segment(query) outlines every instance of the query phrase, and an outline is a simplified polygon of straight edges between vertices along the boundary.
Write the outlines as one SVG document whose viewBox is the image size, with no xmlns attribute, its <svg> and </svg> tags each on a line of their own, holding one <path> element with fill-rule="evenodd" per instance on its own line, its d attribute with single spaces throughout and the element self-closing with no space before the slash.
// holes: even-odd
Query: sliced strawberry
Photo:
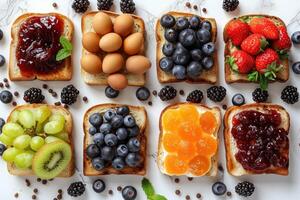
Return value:
<svg viewBox="0 0 300 200">
<path fill-rule="evenodd" d="M 288 34 L 285 26 L 280 26 L 278 27 L 279 33 L 279 39 L 275 41 L 273 41 L 272 46 L 274 49 L 282 53 L 286 53 L 290 49 L 292 45 L 291 40 Z"/>
<path fill-rule="evenodd" d="M 277 27 L 273 21 L 265 17 L 255 17 L 249 22 L 250 28 L 252 33 L 256 33 L 261 34 L 265 36 L 265 38 L 273 40 L 278 40 L 279 36 L 279 32 Z"/>
<path fill-rule="evenodd" d="M 245 52 L 240 50 L 235 50 L 229 58 L 228 56 L 227 62 L 230 66 L 232 70 L 238 73 L 243 74 L 247 74 L 252 71 L 254 67 L 254 62 L 255 64 L 253 57 Z"/>
<path fill-rule="evenodd" d="M 238 19 L 231 21 L 227 26 L 225 31 L 227 35 L 232 42 L 235 46 L 239 46 L 245 38 L 247 38 L 250 33 L 250 28 L 248 24 Z"/>
<path fill-rule="evenodd" d="M 241 46 L 242 50 L 252 55 L 256 55 L 264 50 L 268 44 L 268 42 L 264 36 L 260 34 L 253 34 L 249 36 L 242 42 Z"/>
</svg>

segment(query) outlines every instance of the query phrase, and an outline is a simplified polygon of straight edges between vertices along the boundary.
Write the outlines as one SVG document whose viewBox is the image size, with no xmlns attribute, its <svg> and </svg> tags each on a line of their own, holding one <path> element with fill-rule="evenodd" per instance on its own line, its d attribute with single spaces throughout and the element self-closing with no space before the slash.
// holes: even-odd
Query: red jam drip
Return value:
<svg viewBox="0 0 300 200">
<path fill-rule="evenodd" d="M 287 168 L 289 164 L 288 157 L 289 141 L 287 136 L 288 132 L 282 128 L 280 128 L 281 120 L 280 113 L 274 110 L 269 110 L 268 113 L 263 113 L 256 111 L 244 111 L 237 114 L 233 117 L 233 121 L 232 134 L 235 140 L 237 145 L 238 151 L 235 155 L 235 157 L 245 170 L 256 172 L 272 167 Z"/>
<path fill-rule="evenodd" d="M 56 70 L 60 68 L 61 62 L 56 62 L 56 55 L 58 51 L 62 48 L 59 41 L 60 36 L 63 34 L 64 25 L 64 21 L 58 16 L 52 15 L 50 16 L 36 17 L 31 17 L 24 22 L 21 25 L 18 37 L 19 41 L 18 43 L 16 55 L 17 59 L 17 64 L 21 71 L 22 75 L 27 76 L 31 76 L 37 74 L 45 74 Z"/>
</svg>

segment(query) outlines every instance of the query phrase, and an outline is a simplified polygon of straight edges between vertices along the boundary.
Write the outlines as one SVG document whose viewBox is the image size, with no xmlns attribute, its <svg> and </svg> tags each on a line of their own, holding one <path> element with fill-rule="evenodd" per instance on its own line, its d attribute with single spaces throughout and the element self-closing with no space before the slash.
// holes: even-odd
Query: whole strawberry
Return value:
<svg viewBox="0 0 300 200">
<path fill-rule="evenodd" d="M 232 70 L 241 74 L 247 74 L 253 70 L 254 66 L 254 60 L 252 56 L 241 50 L 235 50 L 229 58 L 228 56 L 227 62 L 230 66 Z"/>
<path fill-rule="evenodd" d="M 234 19 L 236 20 L 232 20 L 227 26 L 225 31 L 229 39 L 231 39 L 232 43 L 236 46 L 238 46 L 242 43 L 245 38 L 247 38 L 250 33 L 250 28 L 248 24 L 238 19 Z"/>
<path fill-rule="evenodd" d="M 252 55 L 256 55 L 264 50 L 268 44 L 268 42 L 264 36 L 260 34 L 253 34 L 249 36 L 242 42 L 241 46 L 242 50 Z"/>
<path fill-rule="evenodd" d="M 261 34 L 265 36 L 265 38 L 272 40 L 278 40 L 279 36 L 279 32 L 277 27 L 272 20 L 269 19 L 265 17 L 257 18 L 259 17 L 255 17 L 250 21 L 249 25 L 252 33 L 256 33 Z"/>
<path fill-rule="evenodd" d="M 268 48 L 262 53 L 257 56 L 255 61 L 255 65 L 258 72 L 262 74 L 266 73 L 269 70 L 271 70 L 271 68 L 275 68 L 278 66 L 279 62 L 279 57 L 276 51 L 270 48 Z"/>
<path fill-rule="evenodd" d="M 292 45 L 290 38 L 288 34 L 285 26 L 281 26 L 277 27 L 279 31 L 279 39 L 275 41 L 273 41 L 272 45 L 273 49 L 278 50 L 276 51 L 281 51 L 283 53 L 287 52 L 291 47 Z"/>
</svg>

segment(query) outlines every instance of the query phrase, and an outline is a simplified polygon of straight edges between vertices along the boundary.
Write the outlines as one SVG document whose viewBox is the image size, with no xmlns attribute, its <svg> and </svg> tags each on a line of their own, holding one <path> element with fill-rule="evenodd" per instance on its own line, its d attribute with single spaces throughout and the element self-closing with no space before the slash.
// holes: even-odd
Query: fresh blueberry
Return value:
<svg viewBox="0 0 300 200">
<path fill-rule="evenodd" d="M 180 31 L 188 28 L 190 24 L 189 25 L 189 20 L 185 17 L 181 17 L 177 18 L 177 20 L 175 24 L 176 30 L 179 30 Z"/>
<path fill-rule="evenodd" d="M 116 114 L 114 110 L 110 109 L 111 110 L 106 111 L 103 116 L 104 119 L 109 122 L 110 120 L 111 122 L 111 120 Z"/>
<path fill-rule="evenodd" d="M 112 147 L 117 145 L 118 141 L 117 136 L 114 134 L 109 133 L 111 134 L 106 134 L 104 138 L 104 141 L 106 145 Z"/>
<path fill-rule="evenodd" d="M 4 39 L 3 38 L 3 34 L 4 35 L 2 30 L 0 28 L 0 40 Z"/>
<path fill-rule="evenodd" d="M 111 124 L 112 128 L 116 129 L 122 126 L 123 124 L 123 117 L 121 115 L 117 115 L 113 117 L 111 121 Z"/>
<path fill-rule="evenodd" d="M 124 117 L 124 124 L 126 127 L 131 128 L 135 126 L 136 124 L 135 118 L 131 115 L 128 115 Z"/>
<path fill-rule="evenodd" d="M 160 20 L 161 25 L 165 28 L 170 28 L 174 26 L 176 21 L 174 17 L 172 15 L 166 14 L 162 16 Z"/>
<path fill-rule="evenodd" d="M 203 69 L 202 65 L 198 62 L 197 61 L 193 61 L 188 65 L 187 70 L 187 76 L 191 78 L 197 78 L 201 73 Z"/>
<path fill-rule="evenodd" d="M 186 78 L 186 72 L 187 74 L 186 69 L 183 65 L 175 65 L 172 70 L 172 74 L 177 78 L 175 79 L 182 80 Z"/>
<path fill-rule="evenodd" d="M 171 72 L 174 65 L 174 63 L 172 59 L 168 57 L 164 57 L 160 59 L 159 65 L 161 70 L 165 72 L 169 73 Z"/>
<path fill-rule="evenodd" d="M 102 125 L 103 121 L 103 119 L 100 113 L 93 113 L 89 118 L 89 120 L 90 124 L 94 126 L 95 127 L 100 127 Z"/>
<path fill-rule="evenodd" d="M 2 55 L 0 55 L 0 67 L 4 66 L 4 65 L 6 61 L 5 62 L 5 57 Z"/>
<path fill-rule="evenodd" d="M 300 74 L 300 62 L 295 62 L 294 64 L 293 62 L 292 69 L 295 74 Z"/>
<path fill-rule="evenodd" d="M 114 169 L 119 170 L 120 170 L 124 169 L 125 165 L 126 165 L 124 161 L 121 157 L 119 157 L 115 158 L 112 162 L 112 165 Z"/>
<path fill-rule="evenodd" d="M 94 181 L 93 184 L 93 190 L 97 193 L 101 193 L 106 189 L 106 185 L 104 181 L 100 179 L 98 179 Z"/>
<path fill-rule="evenodd" d="M 197 62 L 201 61 L 202 57 L 203 59 L 203 54 L 201 50 L 199 49 L 194 49 L 190 51 L 191 57 L 193 61 L 199 61 Z"/>
<path fill-rule="evenodd" d="M 124 140 L 128 137 L 128 133 L 126 128 L 121 128 L 123 127 L 119 128 L 116 130 L 116 135 L 118 140 Z"/>
<path fill-rule="evenodd" d="M 201 26 L 202 29 L 207 29 L 205 30 L 211 31 L 212 27 L 210 22 L 208 21 L 204 21 Z"/>
<path fill-rule="evenodd" d="M 104 134 L 102 133 L 96 133 L 93 138 L 93 142 L 99 147 L 101 147 L 104 143 Z"/>
<path fill-rule="evenodd" d="M 293 33 L 291 38 L 293 43 L 296 44 L 300 44 L 300 31 L 297 31 Z"/>
<path fill-rule="evenodd" d="M 92 127 L 89 128 L 89 134 L 91 135 L 95 135 L 97 132 L 97 128 L 96 128 L 92 126 Z"/>
<path fill-rule="evenodd" d="M 94 144 L 91 144 L 87 147 L 86 152 L 87 156 L 92 159 L 93 158 L 94 158 L 100 155 L 101 153 L 101 151 L 98 146 Z"/>
<path fill-rule="evenodd" d="M 132 186 L 127 186 L 123 188 L 122 191 L 122 196 L 124 200 L 135 200 L 137 196 L 137 192 L 135 188 Z"/>
<path fill-rule="evenodd" d="M 172 56 L 172 55 L 175 50 L 176 46 L 172 43 L 167 42 L 163 45 L 162 50 L 163 54 L 166 56 Z"/>
<path fill-rule="evenodd" d="M 128 135 L 129 137 L 133 137 L 137 136 L 140 132 L 140 130 L 139 126 L 135 125 L 137 126 L 131 127 L 133 128 L 128 128 L 127 131 L 128 131 Z"/>
<path fill-rule="evenodd" d="M 235 94 L 232 98 L 232 104 L 236 106 L 240 106 L 244 104 L 245 104 L 245 99 L 243 95 L 238 93 L 239 94 Z"/>
<path fill-rule="evenodd" d="M 115 154 L 115 151 L 112 147 L 106 146 L 102 148 L 101 153 L 101 157 L 103 160 L 110 161 L 114 158 Z"/>
<path fill-rule="evenodd" d="M 116 109 L 116 113 L 119 115 L 124 116 L 128 115 L 130 111 L 129 110 L 128 106 L 123 106 L 119 107 Z"/>
<path fill-rule="evenodd" d="M 105 162 L 102 158 L 101 160 L 101 157 L 95 157 L 97 158 L 93 158 L 92 161 L 92 165 L 95 170 L 99 171 L 105 168 Z"/>
<path fill-rule="evenodd" d="M 215 50 L 215 46 L 214 43 L 210 42 L 205 44 L 204 44 L 202 48 L 203 53 L 209 56 L 213 54 Z"/>
<path fill-rule="evenodd" d="M 209 42 L 211 39 L 211 35 L 210 31 L 207 30 L 202 28 L 203 29 L 198 30 L 196 34 L 197 36 L 198 41 L 203 44 Z"/>
<path fill-rule="evenodd" d="M 189 51 L 185 48 L 179 43 L 177 44 L 179 45 L 177 45 L 174 53 L 172 57 L 175 64 L 180 65 L 185 65 L 189 63 L 190 59 L 190 55 Z"/>
<path fill-rule="evenodd" d="M 204 57 L 201 62 L 202 65 L 205 70 L 209 70 L 213 67 L 214 63 L 214 61 L 212 57 Z"/>
<path fill-rule="evenodd" d="M 128 146 L 129 151 L 134 153 L 135 152 L 141 151 L 140 150 L 141 146 L 140 141 L 136 138 L 131 138 L 128 142 L 127 146 Z"/>
<path fill-rule="evenodd" d="M 142 160 L 142 158 L 139 153 L 129 153 L 126 157 L 125 161 L 128 166 L 131 167 L 137 167 L 141 164 Z"/>
<path fill-rule="evenodd" d="M 144 101 L 148 99 L 149 99 L 150 95 L 150 92 L 148 88 L 144 87 L 139 87 L 141 88 L 138 88 L 136 92 L 136 96 L 140 101 Z"/>
<path fill-rule="evenodd" d="M 112 126 L 108 123 L 103 123 L 100 127 L 99 131 L 101 132 L 99 133 L 107 134 L 111 132 L 112 128 Z"/>
<path fill-rule="evenodd" d="M 226 193 L 227 189 L 225 184 L 221 182 L 218 182 L 214 183 L 212 187 L 212 191 L 215 195 L 220 196 Z"/>
<path fill-rule="evenodd" d="M 4 144 L 0 144 L 0 156 L 2 156 L 4 151 L 6 150 L 6 146 Z"/>
<path fill-rule="evenodd" d="M 177 31 L 171 28 L 170 29 L 166 29 L 164 35 L 165 39 L 169 42 L 173 43 L 177 41 L 178 35 Z"/>
<path fill-rule="evenodd" d="M 5 120 L 2 118 L 0 118 L 0 133 L 2 133 L 2 129 L 5 124 Z"/>
<path fill-rule="evenodd" d="M 193 16 L 189 19 L 190 27 L 191 28 L 195 30 L 199 29 L 201 22 L 200 18 L 197 16 L 195 15 Z"/>
<path fill-rule="evenodd" d="M 107 88 L 106 86 L 105 93 L 106 97 L 110 98 L 114 98 L 118 97 L 119 93 L 119 91 L 114 89 L 109 86 Z"/>
<path fill-rule="evenodd" d="M 118 156 L 125 157 L 127 156 L 129 152 L 128 147 L 124 144 L 120 144 L 117 148 L 116 152 Z"/>
<path fill-rule="evenodd" d="M 5 90 L 1 92 L 0 95 L 0 101 L 5 104 L 11 103 L 13 98 L 13 96 L 11 92 L 9 91 Z"/>
<path fill-rule="evenodd" d="M 179 40 L 182 45 L 186 47 L 189 47 L 195 44 L 196 40 L 196 34 L 194 30 L 190 29 L 186 29 L 182 31 L 181 31 L 179 35 Z"/>
</svg>

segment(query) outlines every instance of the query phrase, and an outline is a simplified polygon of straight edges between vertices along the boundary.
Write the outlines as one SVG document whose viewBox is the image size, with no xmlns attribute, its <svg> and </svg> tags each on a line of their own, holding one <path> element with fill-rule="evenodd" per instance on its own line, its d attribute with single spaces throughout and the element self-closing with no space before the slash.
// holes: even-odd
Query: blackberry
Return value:
<svg viewBox="0 0 300 200">
<path fill-rule="evenodd" d="M 113 0 L 97 0 L 97 6 L 98 10 L 110 10 L 110 9 L 113 4 Z"/>
<path fill-rule="evenodd" d="M 42 94 L 42 90 L 38 88 L 33 88 L 33 87 L 29 89 L 24 92 L 24 96 L 23 98 L 25 102 L 33 104 L 31 103 L 42 103 L 45 98 L 46 97 Z"/>
<path fill-rule="evenodd" d="M 195 90 L 190 93 L 189 94 L 186 99 L 186 101 L 194 103 L 199 103 L 201 102 L 203 98 L 203 94 L 201 90 Z"/>
<path fill-rule="evenodd" d="M 134 13 L 135 11 L 135 2 L 134 4 L 133 0 L 121 0 L 120 3 L 120 7 L 122 12 L 125 13 Z"/>
<path fill-rule="evenodd" d="M 281 99 L 285 102 L 289 104 L 293 104 L 297 102 L 298 102 L 299 98 L 299 94 L 296 87 L 292 86 L 286 86 L 281 93 Z"/>
<path fill-rule="evenodd" d="M 233 11 L 237 8 L 239 4 L 239 0 L 223 0 L 223 9 L 227 12 Z"/>
<path fill-rule="evenodd" d="M 214 86 L 210 87 L 207 91 L 207 97 L 211 100 L 215 102 L 220 102 L 225 98 L 226 94 L 226 89 L 222 86 Z"/>
<path fill-rule="evenodd" d="M 71 105 L 76 102 L 77 98 L 79 94 L 79 92 L 73 85 L 69 85 L 65 87 L 64 87 L 61 92 L 61 102 L 68 105 Z"/>
<path fill-rule="evenodd" d="M 72 4 L 72 8 L 74 9 L 76 13 L 82 13 L 86 12 L 90 5 L 90 4 L 89 0 L 74 0 Z"/>
<path fill-rule="evenodd" d="M 238 195 L 242 196 L 247 197 L 252 195 L 255 189 L 255 188 L 254 184 L 247 181 L 245 181 L 238 183 L 235 187 L 235 191 Z"/>
<path fill-rule="evenodd" d="M 159 91 L 158 95 L 162 101 L 167 101 L 175 98 L 177 94 L 177 90 L 174 87 L 170 86 L 166 86 L 164 87 Z"/>
<path fill-rule="evenodd" d="M 77 197 L 82 195 L 85 191 L 85 187 L 83 183 L 81 182 L 75 182 L 71 184 L 67 190 L 68 194 L 73 197 Z"/>
<path fill-rule="evenodd" d="M 256 88 L 252 94 L 252 97 L 253 101 L 257 102 L 258 103 L 266 102 L 268 98 L 269 95 L 267 90 L 262 90 L 261 88 L 257 88 L 257 90 Z"/>
</svg>

